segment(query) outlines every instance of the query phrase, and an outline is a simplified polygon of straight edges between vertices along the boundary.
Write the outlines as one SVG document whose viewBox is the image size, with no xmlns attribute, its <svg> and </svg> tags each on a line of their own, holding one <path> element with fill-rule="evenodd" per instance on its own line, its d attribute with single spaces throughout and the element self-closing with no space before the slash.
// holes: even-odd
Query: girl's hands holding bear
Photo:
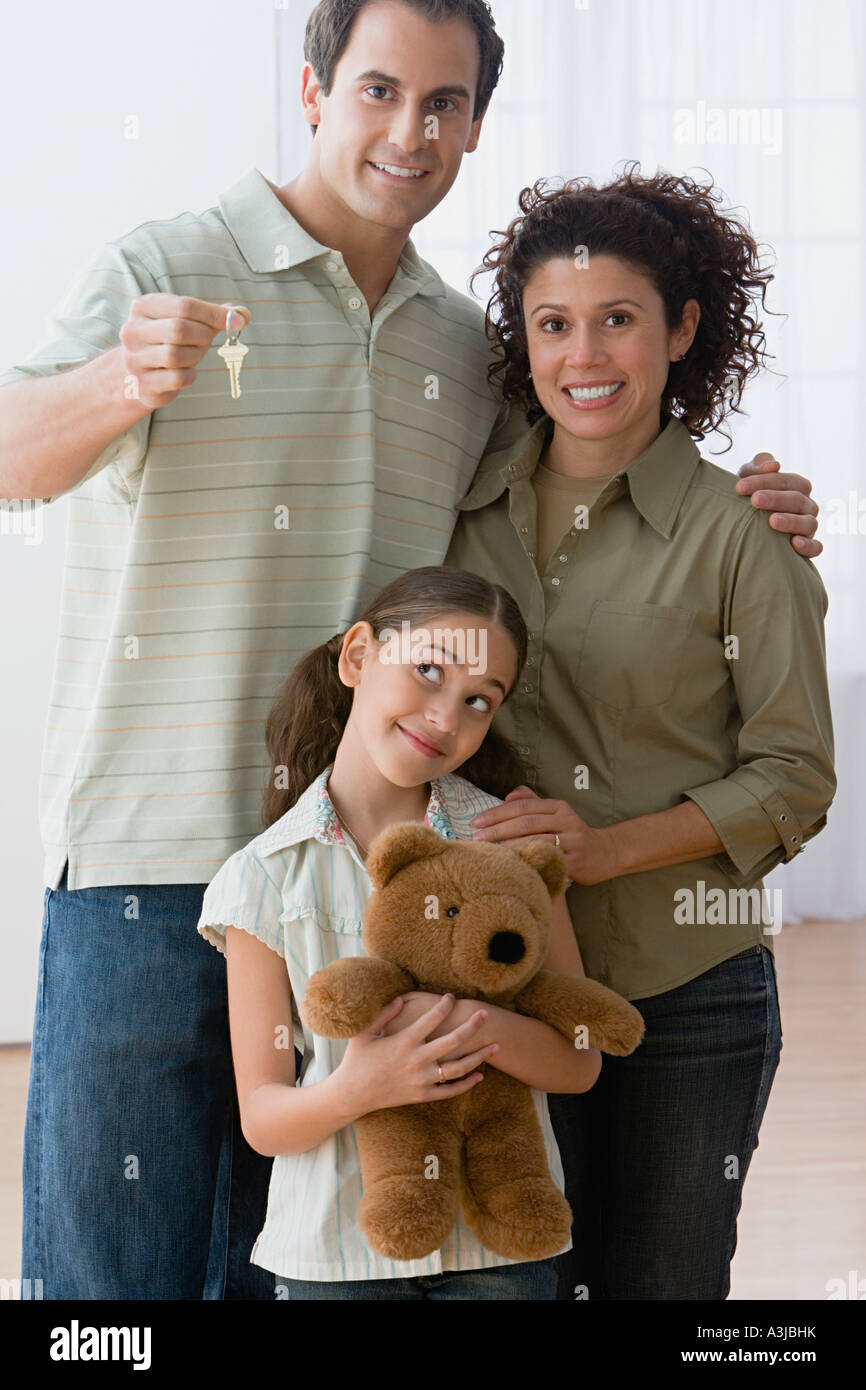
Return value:
<svg viewBox="0 0 866 1390">
<path fill-rule="evenodd" d="M 483 1079 L 483 1073 L 473 1070 L 499 1050 L 496 1042 L 446 1061 L 450 1053 L 463 1051 L 487 1019 L 487 1010 L 479 1009 L 464 1023 L 432 1041 L 427 1038 L 444 1023 L 456 1003 L 454 995 L 445 994 L 407 1026 L 392 1035 L 385 1034 L 385 1027 L 405 1007 L 401 995 L 384 1008 L 369 1029 L 349 1040 L 343 1059 L 332 1075 L 351 1100 L 351 1108 L 360 1115 L 379 1109 L 414 1103 L 446 1099 L 463 1094 Z M 439 1065 L 445 1080 L 440 1081 Z"/>
</svg>

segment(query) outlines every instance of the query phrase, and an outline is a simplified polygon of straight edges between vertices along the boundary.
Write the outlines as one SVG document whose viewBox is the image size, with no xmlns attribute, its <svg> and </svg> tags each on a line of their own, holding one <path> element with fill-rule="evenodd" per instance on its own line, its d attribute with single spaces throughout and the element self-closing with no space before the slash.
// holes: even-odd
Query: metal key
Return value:
<svg viewBox="0 0 866 1390">
<path fill-rule="evenodd" d="M 217 352 L 225 362 L 230 374 L 231 392 L 232 398 L 237 399 L 242 395 L 239 383 L 239 377 L 244 358 L 250 349 L 239 341 L 239 335 L 242 329 L 235 332 L 230 331 L 229 327 L 232 311 L 231 307 L 227 312 L 226 325 L 227 340 Z"/>
</svg>

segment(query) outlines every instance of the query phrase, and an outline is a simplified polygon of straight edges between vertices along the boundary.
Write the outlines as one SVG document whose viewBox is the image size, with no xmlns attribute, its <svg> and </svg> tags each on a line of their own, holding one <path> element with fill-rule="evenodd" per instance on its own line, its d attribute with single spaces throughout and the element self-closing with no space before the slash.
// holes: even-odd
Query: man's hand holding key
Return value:
<svg viewBox="0 0 866 1390">
<path fill-rule="evenodd" d="M 182 390 L 196 379 L 197 367 L 219 332 L 239 333 L 250 322 L 251 316 L 246 307 L 165 293 L 151 293 L 133 300 L 129 317 L 119 334 L 124 351 L 125 374 L 137 378 L 138 398 L 151 411 L 170 404 Z M 227 315 L 231 308 L 232 312 L 227 329 Z"/>
</svg>

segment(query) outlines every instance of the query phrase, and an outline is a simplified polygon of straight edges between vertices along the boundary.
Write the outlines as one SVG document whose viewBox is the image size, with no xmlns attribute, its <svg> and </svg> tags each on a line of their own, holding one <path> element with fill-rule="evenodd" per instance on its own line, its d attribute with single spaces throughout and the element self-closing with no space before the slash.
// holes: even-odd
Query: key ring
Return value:
<svg viewBox="0 0 866 1390">
<path fill-rule="evenodd" d="M 232 312 L 241 312 L 241 306 L 233 305 L 228 308 L 227 312 L 225 330 L 228 341 L 233 344 L 237 341 L 240 334 L 246 325 L 242 324 L 240 329 L 233 331 L 230 328 L 230 323 Z"/>
</svg>

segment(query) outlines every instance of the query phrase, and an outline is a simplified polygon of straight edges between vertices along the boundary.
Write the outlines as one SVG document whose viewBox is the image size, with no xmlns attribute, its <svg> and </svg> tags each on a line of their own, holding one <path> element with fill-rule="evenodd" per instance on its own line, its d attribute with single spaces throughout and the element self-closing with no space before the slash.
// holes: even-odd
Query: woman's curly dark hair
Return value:
<svg viewBox="0 0 866 1390">
<path fill-rule="evenodd" d="M 683 361 L 671 363 L 660 410 L 678 417 L 697 439 L 716 429 L 728 413 L 737 411 L 747 379 L 766 364 L 765 336 L 753 310 L 765 308 L 766 288 L 774 276 L 760 264 L 759 248 L 745 224 L 714 206 L 724 198 L 713 186 L 660 170 L 652 178 L 639 175 L 639 161 L 628 161 L 621 177 L 599 188 L 587 177 L 563 180 L 558 188 L 545 178 L 522 190 L 519 198 L 520 214 L 502 231 L 469 280 L 494 271 L 494 291 L 487 307 L 486 331 L 496 350 L 488 375 L 507 400 L 520 403 L 533 423 L 544 415 L 531 379 L 522 298 L 527 281 L 537 268 L 551 259 L 605 254 L 618 257 L 646 274 L 663 300 L 668 330 L 679 327 L 686 300 L 697 299 L 701 312 L 695 338 Z"/>
</svg>

